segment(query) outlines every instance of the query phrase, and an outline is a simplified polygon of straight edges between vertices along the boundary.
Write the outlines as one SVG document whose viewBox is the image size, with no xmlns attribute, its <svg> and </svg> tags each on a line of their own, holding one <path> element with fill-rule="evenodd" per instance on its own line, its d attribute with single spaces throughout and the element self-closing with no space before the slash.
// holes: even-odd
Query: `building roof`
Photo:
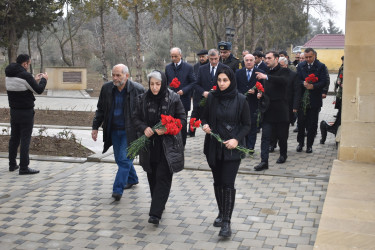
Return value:
<svg viewBox="0 0 375 250">
<path fill-rule="evenodd" d="M 309 47 L 314 48 L 344 48 L 345 44 L 345 35 L 343 34 L 317 34 L 310 40 L 303 45 L 304 49 Z"/>
</svg>

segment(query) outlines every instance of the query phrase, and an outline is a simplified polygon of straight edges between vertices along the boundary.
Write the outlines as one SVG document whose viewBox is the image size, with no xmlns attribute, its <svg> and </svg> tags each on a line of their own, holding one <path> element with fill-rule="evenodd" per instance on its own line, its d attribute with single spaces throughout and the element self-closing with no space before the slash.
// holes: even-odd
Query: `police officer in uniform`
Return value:
<svg viewBox="0 0 375 250">
<path fill-rule="evenodd" d="M 237 58 L 231 53 L 232 46 L 231 42 L 228 42 L 222 41 L 218 43 L 218 47 L 220 52 L 220 62 L 230 67 L 233 71 L 234 73 L 237 70 L 242 68 L 241 61 Z"/>
</svg>

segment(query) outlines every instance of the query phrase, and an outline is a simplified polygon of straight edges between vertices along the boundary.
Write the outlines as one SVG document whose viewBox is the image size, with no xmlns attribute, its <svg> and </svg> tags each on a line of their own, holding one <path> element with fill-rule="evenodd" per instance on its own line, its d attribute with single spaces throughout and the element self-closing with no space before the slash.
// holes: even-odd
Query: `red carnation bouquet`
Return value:
<svg viewBox="0 0 375 250">
<path fill-rule="evenodd" d="M 254 90 L 255 90 L 255 89 L 259 91 L 257 92 L 263 93 L 265 92 L 262 84 L 258 81 L 257 81 L 254 87 L 250 88 Z M 249 94 L 248 91 L 243 95 L 247 95 Z"/>
<path fill-rule="evenodd" d="M 199 105 L 200 107 L 204 107 L 206 104 L 207 98 L 203 97 L 200 102 Z M 216 91 L 217 90 L 217 86 L 215 84 L 209 92 L 211 93 Z"/>
<path fill-rule="evenodd" d="M 201 121 L 202 120 L 196 120 L 196 118 L 191 118 L 190 121 L 190 130 L 193 131 L 194 131 L 195 128 L 198 128 L 202 126 Z M 254 150 L 251 150 L 244 147 L 238 145 L 235 149 L 236 149 L 246 154 L 250 153 L 254 153 Z M 218 142 L 222 143 L 224 142 L 221 138 L 219 134 L 214 133 L 211 131 L 210 135 L 214 137 Z"/>
<path fill-rule="evenodd" d="M 306 115 L 306 110 L 310 105 L 310 95 L 309 97 L 310 90 L 306 89 L 305 90 L 302 100 L 302 108 L 304 112 L 304 115 Z M 309 76 L 305 78 L 305 81 L 310 84 L 312 84 L 318 82 L 318 77 L 315 76 L 315 74 L 310 74 Z"/>
<path fill-rule="evenodd" d="M 156 129 L 165 129 L 165 135 L 171 135 L 175 136 L 176 135 L 181 131 L 182 127 L 181 120 L 173 117 L 169 115 L 163 115 L 162 113 L 161 117 L 161 121 L 151 128 L 155 133 Z M 134 159 L 139 153 L 142 149 L 146 147 L 150 141 L 150 139 L 145 135 L 143 135 L 131 143 L 127 149 L 128 153 L 127 152 L 127 157 L 130 159 Z"/>
<path fill-rule="evenodd" d="M 177 89 L 180 85 L 181 84 L 177 77 L 174 77 L 169 86 L 172 88 L 176 88 Z"/>
</svg>

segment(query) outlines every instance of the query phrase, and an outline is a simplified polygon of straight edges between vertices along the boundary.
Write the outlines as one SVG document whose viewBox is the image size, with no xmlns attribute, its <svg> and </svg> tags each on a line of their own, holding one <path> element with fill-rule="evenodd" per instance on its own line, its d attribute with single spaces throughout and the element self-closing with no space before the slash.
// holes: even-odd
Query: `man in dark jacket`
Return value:
<svg viewBox="0 0 375 250">
<path fill-rule="evenodd" d="M 186 117 L 191 107 L 191 90 L 195 81 L 195 76 L 194 71 L 192 66 L 182 60 L 182 52 L 180 48 L 175 47 L 170 50 L 170 54 L 172 62 L 166 66 L 165 70 L 165 74 L 167 78 L 168 86 L 175 77 L 180 81 L 180 86 L 173 89 L 176 93 L 180 95 L 180 99 L 185 109 Z M 182 129 L 181 133 L 182 133 L 183 144 L 186 145 L 187 129 L 186 124 Z"/>
<path fill-rule="evenodd" d="M 198 62 L 193 66 L 195 77 L 197 78 L 198 73 L 200 66 L 207 64 L 209 62 L 208 57 L 208 50 L 202 49 L 204 50 L 199 51 L 197 54 L 199 58 L 199 62 Z M 198 111 L 200 99 L 201 99 L 201 95 L 195 93 L 194 88 L 192 89 L 193 97 L 193 110 L 191 114 L 191 117 L 197 117 L 196 114 Z M 190 137 L 194 137 L 195 135 L 195 128 L 192 132 L 188 127 L 188 134 Z"/>
<path fill-rule="evenodd" d="M 255 59 L 255 63 L 254 67 L 259 69 L 265 71 L 268 69 L 267 65 L 263 62 L 262 58 L 264 57 L 263 53 L 259 51 L 255 51 L 253 54 Z"/>
<path fill-rule="evenodd" d="M 297 140 L 299 144 L 296 150 L 297 152 L 301 152 L 304 146 L 305 134 L 305 129 L 307 129 L 307 144 L 306 153 L 312 153 L 312 147 L 317 132 L 319 113 L 323 104 L 322 99 L 323 88 L 326 86 L 327 82 L 326 77 L 327 77 L 326 66 L 318 60 L 316 58 L 316 54 L 315 50 L 311 48 L 306 48 L 304 54 L 306 61 L 299 64 L 297 72 L 299 76 L 302 100 L 300 108 L 298 112 L 298 131 Z M 318 79 L 318 81 L 314 83 L 309 83 L 304 80 L 311 74 L 314 74 Z M 307 91 L 307 100 L 303 99 L 305 91 Z"/>
<path fill-rule="evenodd" d="M 281 68 L 285 68 L 288 72 L 288 76 L 287 81 L 288 81 L 287 90 L 288 109 L 289 111 L 289 124 L 294 124 L 299 105 L 300 93 L 300 89 L 298 77 L 297 72 L 292 71 L 288 66 L 288 59 L 284 57 L 279 57 L 279 64 Z M 276 134 L 275 131 L 273 131 L 270 142 L 269 152 L 273 152 L 276 147 L 278 139 Z"/>
<path fill-rule="evenodd" d="M 248 105 L 249 103 L 251 122 L 251 126 L 249 134 L 246 137 L 246 145 L 248 148 L 253 150 L 256 142 L 257 130 L 258 105 L 258 100 L 256 96 L 256 91 L 252 89 L 255 85 L 257 81 L 255 72 L 259 72 L 264 73 L 262 70 L 254 68 L 255 60 L 254 56 L 252 54 L 248 54 L 244 56 L 244 65 L 245 67 L 239 70 L 235 73 L 238 91 L 243 94 L 246 94 Z"/>
<path fill-rule="evenodd" d="M 231 42 L 228 42 L 222 41 L 218 43 L 218 47 L 220 52 L 220 62 L 226 65 L 231 68 L 234 73 L 239 69 L 241 69 L 242 68 L 241 61 L 237 58 L 231 53 L 232 46 Z"/>
<path fill-rule="evenodd" d="M 22 175 L 36 174 L 40 171 L 29 168 L 29 148 L 34 122 L 34 102 L 35 100 L 34 93 L 38 94 L 42 94 L 46 86 L 48 78 L 47 73 L 40 73 L 35 78 L 27 71 L 31 63 L 30 55 L 22 54 L 16 58 L 16 63 L 12 63 L 6 67 L 5 71 L 6 77 L 6 86 L 10 108 L 11 122 L 11 137 L 9 143 L 9 171 L 16 171 L 19 167 L 19 174 Z M 16 160 L 18 148 L 20 144 L 20 163 L 18 167 Z"/>
<path fill-rule="evenodd" d="M 194 90 L 197 95 L 201 98 L 207 98 L 209 92 L 213 87 L 216 83 L 217 79 L 217 74 L 218 70 L 224 67 L 230 68 L 229 67 L 219 62 L 219 51 L 215 49 L 210 49 L 208 53 L 209 63 L 204 65 L 200 67 L 198 73 L 197 78 L 194 84 Z M 194 118 L 200 119 L 200 115 L 202 114 L 203 109 L 198 105 L 197 113 L 196 112 L 190 116 Z"/>
<path fill-rule="evenodd" d="M 263 115 L 261 146 L 261 163 L 254 168 L 257 171 L 268 169 L 269 147 L 272 130 L 274 130 L 279 140 L 280 150 L 280 156 L 276 163 L 284 163 L 287 158 L 287 143 L 289 124 L 289 117 L 287 95 L 287 84 L 288 72 L 286 68 L 281 68 L 278 62 L 279 57 L 278 53 L 274 51 L 266 52 L 266 63 L 269 69 L 265 74 L 257 72 L 257 80 L 264 80 L 264 93 L 257 93 L 258 98 L 269 98 L 269 105 Z"/>
<path fill-rule="evenodd" d="M 92 138 L 96 142 L 99 126 L 103 126 L 103 139 L 104 143 L 103 154 L 107 151 L 109 147 L 113 145 L 114 154 L 118 169 L 114 183 L 112 197 L 118 202 L 121 198 L 123 193 L 123 189 L 127 189 L 134 185 L 138 184 L 138 178 L 132 162 L 127 156 L 127 148 L 130 143 L 135 140 L 137 136 L 133 126 L 133 113 L 135 106 L 137 96 L 145 92 L 143 86 L 128 79 L 129 75 L 128 67 L 122 64 L 118 64 L 113 67 L 112 72 L 112 81 L 106 83 L 102 86 L 92 127 Z"/>
</svg>

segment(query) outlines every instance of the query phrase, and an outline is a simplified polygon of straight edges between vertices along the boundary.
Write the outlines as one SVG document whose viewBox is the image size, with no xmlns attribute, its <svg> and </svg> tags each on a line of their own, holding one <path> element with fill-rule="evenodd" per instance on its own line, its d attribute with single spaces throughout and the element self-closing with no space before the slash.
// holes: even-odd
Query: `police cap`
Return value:
<svg viewBox="0 0 375 250">
<path fill-rule="evenodd" d="M 222 41 L 218 43 L 218 46 L 219 50 L 231 50 L 232 46 L 232 44 L 233 43 L 229 42 Z"/>
</svg>

